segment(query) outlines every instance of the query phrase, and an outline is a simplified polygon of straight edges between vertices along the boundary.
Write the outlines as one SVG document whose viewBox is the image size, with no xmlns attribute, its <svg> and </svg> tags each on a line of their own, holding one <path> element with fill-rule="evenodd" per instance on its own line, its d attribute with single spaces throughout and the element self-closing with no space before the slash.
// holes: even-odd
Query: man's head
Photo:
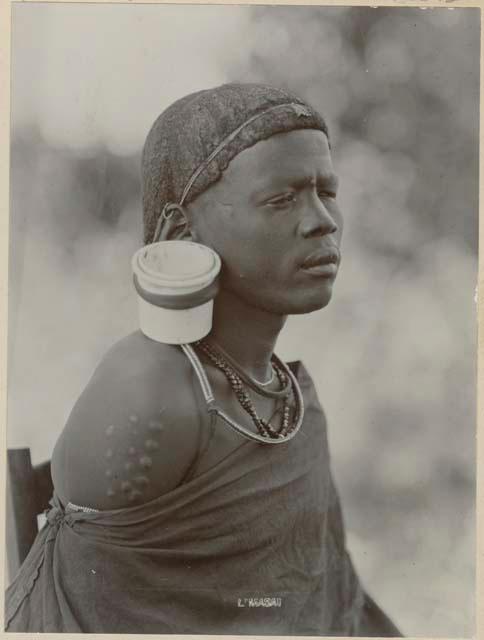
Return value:
<svg viewBox="0 0 484 640">
<path fill-rule="evenodd" d="M 149 133 L 143 152 L 143 200 L 145 231 L 145 242 L 186 237 L 210 246 L 220 254 L 223 263 L 222 284 L 253 305 L 280 314 L 303 313 L 325 306 L 330 298 L 336 267 L 319 264 L 330 259 L 339 263 L 339 244 L 342 221 L 335 201 L 336 181 L 332 168 L 326 124 L 319 114 L 297 97 L 270 86 L 228 85 L 190 95 L 175 103 L 160 116 Z M 183 209 L 173 210 L 173 205 L 182 205 Z"/>
</svg>

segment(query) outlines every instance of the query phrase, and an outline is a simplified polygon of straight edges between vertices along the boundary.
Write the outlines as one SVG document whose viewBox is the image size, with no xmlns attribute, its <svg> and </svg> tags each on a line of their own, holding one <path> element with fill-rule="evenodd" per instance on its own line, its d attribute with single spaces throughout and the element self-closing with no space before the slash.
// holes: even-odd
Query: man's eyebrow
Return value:
<svg viewBox="0 0 484 640">
<path fill-rule="evenodd" d="M 253 197 L 257 198 L 261 197 L 265 198 L 271 196 L 281 189 L 289 187 L 299 190 L 306 188 L 307 186 L 314 185 L 320 188 L 323 187 L 330 188 L 336 192 L 339 184 L 339 179 L 336 173 L 332 172 L 319 173 L 316 177 L 305 176 L 303 177 L 297 177 L 288 175 L 284 176 L 273 177 L 268 183 L 262 185 L 254 192 Z"/>
<path fill-rule="evenodd" d="M 326 172 L 326 173 L 317 174 L 316 178 L 310 177 L 299 178 L 299 179 L 288 180 L 288 184 L 298 189 L 313 185 L 322 186 L 328 186 L 336 190 L 339 183 L 339 179 L 337 175 L 333 172 Z"/>
<path fill-rule="evenodd" d="M 339 184 L 339 178 L 337 174 L 333 172 L 329 172 L 323 174 L 317 178 L 317 182 L 323 183 L 333 187 L 336 190 Z"/>
</svg>

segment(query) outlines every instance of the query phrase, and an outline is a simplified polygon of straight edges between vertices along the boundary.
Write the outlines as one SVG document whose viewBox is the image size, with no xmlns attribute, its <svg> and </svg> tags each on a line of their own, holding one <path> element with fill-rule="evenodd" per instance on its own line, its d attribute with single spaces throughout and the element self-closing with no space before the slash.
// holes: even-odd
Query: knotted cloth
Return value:
<svg viewBox="0 0 484 640">
<path fill-rule="evenodd" d="M 153 124 L 145 142 L 142 155 L 144 243 L 156 241 L 157 224 L 166 205 L 189 203 L 218 180 L 233 158 L 245 149 L 276 134 L 301 129 L 317 129 L 328 135 L 327 126 L 322 116 L 302 99 L 284 90 L 258 84 L 226 84 L 212 89 L 200 91 L 181 98 L 166 109 Z"/>
</svg>

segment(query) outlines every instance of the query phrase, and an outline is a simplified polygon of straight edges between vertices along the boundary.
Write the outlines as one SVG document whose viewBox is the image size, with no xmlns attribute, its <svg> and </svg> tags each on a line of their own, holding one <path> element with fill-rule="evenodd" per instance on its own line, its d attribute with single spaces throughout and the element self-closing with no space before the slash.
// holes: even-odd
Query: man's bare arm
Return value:
<svg viewBox="0 0 484 640">
<path fill-rule="evenodd" d="M 117 509 L 147 502 L 175 488 L 183 479 L 197 455 L 203 409 L 197 405 L 194 390 L 195 381 L 189 363 L 179 348 L 153 342 L 140 334 L 133 334 L 113 347 L 103 360 L 74 407 L 55 449 L 52 461 L 52 471 L 55 488 L 62 501 L 102 510 Z"/>
</svg>

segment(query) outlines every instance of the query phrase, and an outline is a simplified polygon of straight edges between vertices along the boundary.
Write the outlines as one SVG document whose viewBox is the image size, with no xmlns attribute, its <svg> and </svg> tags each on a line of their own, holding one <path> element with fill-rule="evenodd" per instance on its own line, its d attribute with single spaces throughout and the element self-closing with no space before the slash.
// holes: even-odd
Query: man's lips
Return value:
<svg viewBox="0 0 484 640">
<path fill-rule="evenodd" d="M 323 275 L 327 276 L 336 275 L 340 258 L 339 250 L 335 247 L 334 248 L 322 249 L 315 251 L 305 258 L 300 268 L 305 271 L 317 275 Z"/>
</svg>

